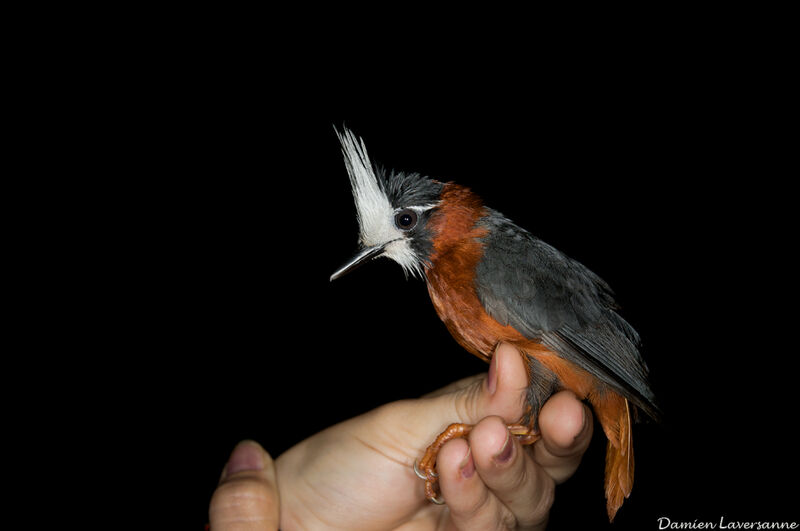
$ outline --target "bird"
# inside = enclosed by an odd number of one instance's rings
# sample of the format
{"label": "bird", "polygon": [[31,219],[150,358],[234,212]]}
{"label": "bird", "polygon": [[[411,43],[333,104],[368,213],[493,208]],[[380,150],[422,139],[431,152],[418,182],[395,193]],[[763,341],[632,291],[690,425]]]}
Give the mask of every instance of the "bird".
{"label": "bird", "polygon": [[[371,162],[363,140],[344,125],[341,132],[334,126],[341,148],[353,195],[359,229],[359,251],[329,277],[332,281],[381,256],[399,263],[406,275],[423,279],[436,312],[458,344],[472,354],[488,362],[499,343],[508,343],[520,350],[528,375],[525,414],[507,429],[525,445],[540,439],[537,417],[546,399],[564,388],[590,404],[607,438],[604,487],[608,517],[611,522],[632,490],[634,470],[632,425],[641,412],[658,421],[662,415],[648,380],[649,371],[640,351],[640,334],[620,315],[610,286],[590,269],[549,245],[488,206],[471,189],[451,181],[443,182],[418,173],[388,170]],[[413,470],[425,481],[425,496],[434,503],[445,503],[436,491],[435,459],[440,447],[451,438],[468,436],[471,425],[453,423],[435,438]]]}

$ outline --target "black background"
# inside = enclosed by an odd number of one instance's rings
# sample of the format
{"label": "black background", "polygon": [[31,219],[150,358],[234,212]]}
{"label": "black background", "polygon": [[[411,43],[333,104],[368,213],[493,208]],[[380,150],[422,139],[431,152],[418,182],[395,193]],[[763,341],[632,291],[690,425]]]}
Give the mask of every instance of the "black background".
{"label": "black background", "polygon": [[75,208],[80,234],[67,257],[82,274],[65,289],[92,309],[68,334],[76,343],[91,329],[86,357],[64,363],[104,374],[74,391],[81,400],[79,419],[124,443],[134,504],[159,507],[187,529],[200,529],[207,519],[207,504],[231,448],[244,437],[258,440],[274,457],[323,428],[397,399],[414,397],[487,368],[457,346],[435,314],[422,281],[405,279],[399,266],[381,259],[331,284],[328,276],[356,250],[357,222],[334,126],[346,125],[365,140],[372,160],[380,164],[470,186],[487,204],[595,271],[613,286],[624,315],[639,331],[665,422],[635,427],[636,484],[612,527],[608,527],[602,485],[605,444],[599,430],[576,476],[558,488],[549,529],[656,529],[658,517],[689,521],[794,519],[797,471],[792,350],[785,342],[791,316],[781,303],[791,301],[791,190],[777,159],[788,147],[780,129],[783,109],[757,66],[707,57],[631,54],[617,64],[597,59],[527,76],[518,65],[433,77],[402,66],[362,77],[355,70],[340,78],[296,60],[298,78],[271,63],[214,54],[213,47],[162,57],[139,77],[115,70],[90,119],[93,158],[66,154],[103,179],[86,186],[85,208]]}

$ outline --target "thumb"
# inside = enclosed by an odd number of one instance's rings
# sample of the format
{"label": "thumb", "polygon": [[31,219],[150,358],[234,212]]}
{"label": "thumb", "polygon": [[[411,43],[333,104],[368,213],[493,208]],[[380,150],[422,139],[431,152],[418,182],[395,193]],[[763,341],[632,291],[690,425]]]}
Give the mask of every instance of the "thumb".
{"label": "thumb", "polygon": [[212,497],[209,510],[210,531],[258,531],[277,530],[279,522],[279,498],[276,480],[275,465],[270,455],[255,441],[246,440],[239,443],[233,451],[223,471],[220,483]]}
{"label": "thumb", "polygon": [[485,417],[493,415],[500,416],[507,424],[519,421],[524,412],[528,386],[527,370],[521,352],[510,344],[502,343],[495,350],[488,373],[485,378],[476,379],[465,386],[456,387],[452,392],[444,394],[435,393],[431,400],[436,401],[441,410],[440,421],[476,424]]}

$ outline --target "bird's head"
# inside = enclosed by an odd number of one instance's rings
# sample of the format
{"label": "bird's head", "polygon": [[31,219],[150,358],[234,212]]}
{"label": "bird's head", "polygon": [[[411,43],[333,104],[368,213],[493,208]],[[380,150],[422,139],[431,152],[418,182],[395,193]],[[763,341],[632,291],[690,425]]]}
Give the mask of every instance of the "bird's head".
{"label": "bird's head", "polygon": [[336,131],[342,146],[346,168],[350,179],[360,229],[359,240],[360,250],[354,257],[332,274],[331,280],[338,278],[374,258],[385,256],[397,262],[407,274],[422,276],[424,266],[432,250],[432,235],[428,227],[428,221],[438,205],[443,184],[415,173],[388,172],[374,167],[369,159],[363,141],[345,128],[342,134]]}

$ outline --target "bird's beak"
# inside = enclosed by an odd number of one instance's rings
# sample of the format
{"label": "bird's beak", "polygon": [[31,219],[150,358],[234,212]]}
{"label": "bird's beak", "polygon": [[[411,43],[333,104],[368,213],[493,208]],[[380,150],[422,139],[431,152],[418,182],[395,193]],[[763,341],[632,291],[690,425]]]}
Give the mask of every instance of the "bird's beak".
{"label": "bird's beak", "polygon": [[358,253],[350,260],[333,273],[330,278],[330,282],[357,268],[372,259],[379,257],[382,253],[387,245],[392,242],[388,242],[383,244],[365,248]]}

